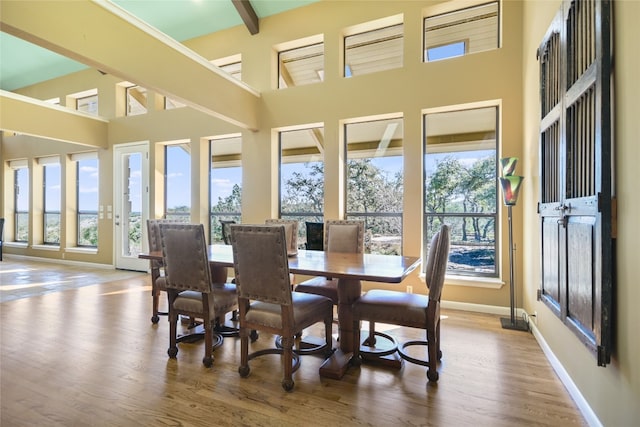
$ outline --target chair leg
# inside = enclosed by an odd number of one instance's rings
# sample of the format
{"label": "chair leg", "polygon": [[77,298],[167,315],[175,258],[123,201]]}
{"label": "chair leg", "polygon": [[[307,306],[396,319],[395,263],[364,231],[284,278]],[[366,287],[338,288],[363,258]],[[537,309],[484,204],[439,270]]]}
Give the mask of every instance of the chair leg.
{"label": "chair leg", "polygon": [[436,327],[432,330],[427,328],[428,355],[428,367],[427,376],[430,382],[437,382],[439,378],[439,375],[437,371],[438,355],[438,338],[436,335]]}
{"label": "chair leg", "polygon": [[248,364],[248,357],[249,335],[249,331],[245,328],[240,328],[241,355],[241,363],[238,371],[241,377],[247,377],[250,372],[250,368]]}
{"label": "chair leg", "polygon": [[212,366],[213,360],[212,352],[213,350],[213,327],[212,322],[207,318],[211,317],[206,312],[205,314],[206,320],[204,320],[205,338],[205,356],[203,359],[203,363],[207,368]]}
{"label": "chair leg", "polygon": [[177,325],[178,315],[174,310],[170,308],[169,316],[170,330],[170,346],[168,350],[168,354],[170,358],[176,358],[178,352],[177,343]]}
{"label": "chair leg", "polygon": [[292,378],[293,369],[292,365],[293,359],[293,337],[288,336],[284,337],[283,335],[282,339],[283,351],[283,360],[284,376],[282,382],[282,386],[285,391],[291,391],[294,386],[294,382]]}

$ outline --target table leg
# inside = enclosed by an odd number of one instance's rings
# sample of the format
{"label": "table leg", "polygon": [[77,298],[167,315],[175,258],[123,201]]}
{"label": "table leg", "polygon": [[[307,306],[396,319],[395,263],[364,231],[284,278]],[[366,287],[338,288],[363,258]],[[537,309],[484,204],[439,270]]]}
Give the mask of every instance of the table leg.
{"label": "table leg", "polygon": [[353,316],[351,310],[352,303],[361,296],[361,281],[357,279],[344,279],[342,278],[338,280],[338,306],[339,348],[333,353],[331,357],[324,362],[320,368],[320,375],[323,376],[336,379],[341,379],[349,366],[354,350]]}

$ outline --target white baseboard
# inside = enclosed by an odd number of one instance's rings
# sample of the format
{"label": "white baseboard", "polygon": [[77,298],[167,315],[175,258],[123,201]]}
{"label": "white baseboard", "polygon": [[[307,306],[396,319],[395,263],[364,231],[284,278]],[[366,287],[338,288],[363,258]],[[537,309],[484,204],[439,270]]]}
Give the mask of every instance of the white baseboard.
{"label": "white baseboard", "polygon": [[12,254],[8,254],[4,253],[3,256],[8,259],[25,260],[37,262],[45,262],[50,263],[71,265],[80,266],[91,268],[111,269],[115,269],[115,266],[110,264],[104,264],[87,262],[61,259],[39,257],[22,255]]}

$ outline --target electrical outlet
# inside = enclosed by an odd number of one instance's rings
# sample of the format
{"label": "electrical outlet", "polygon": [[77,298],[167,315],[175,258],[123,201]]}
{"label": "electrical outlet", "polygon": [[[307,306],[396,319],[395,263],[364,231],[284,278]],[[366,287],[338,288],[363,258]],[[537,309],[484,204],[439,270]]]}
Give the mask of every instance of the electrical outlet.
{"label": "electrical outlet", "polygon": [[410,285],[409,284],[406,288],[406,292],[410,294],[413,292],[413,287]]}

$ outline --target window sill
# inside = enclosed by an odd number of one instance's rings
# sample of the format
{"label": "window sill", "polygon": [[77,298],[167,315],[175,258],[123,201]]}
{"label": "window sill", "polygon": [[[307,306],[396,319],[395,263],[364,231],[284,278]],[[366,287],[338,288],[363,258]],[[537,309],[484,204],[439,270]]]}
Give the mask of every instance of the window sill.
{"label": "window sill", "polygon": [[[452,286],[462,286],[478,288],[495,289],[500,289],[506,284],[500,278],[490,278],[473,276],[445,275],[445,286],[449,285]],[[425,279],[425,274],[419,274],[423,282]]]}
{"label": "window sill", "polygon": [[22,249],[28,248],[28,243],[24,242],[9,242],[5,241],[2,243],[3,247],[12,248],[24,248]]}
{"label": "window sill", "polygon": [[53,251],[58,251],[60,250],[60,246],[58,245],[43,245],[40,244],[36,245],[32,245],[32,249],[38,250]]}
{"label": "window sill", "polygon": [[72,253],[91,254],[95,254],[99,253],[97,248],[83,247],[67,247],[66,249],[65,247],[65,252]]}

